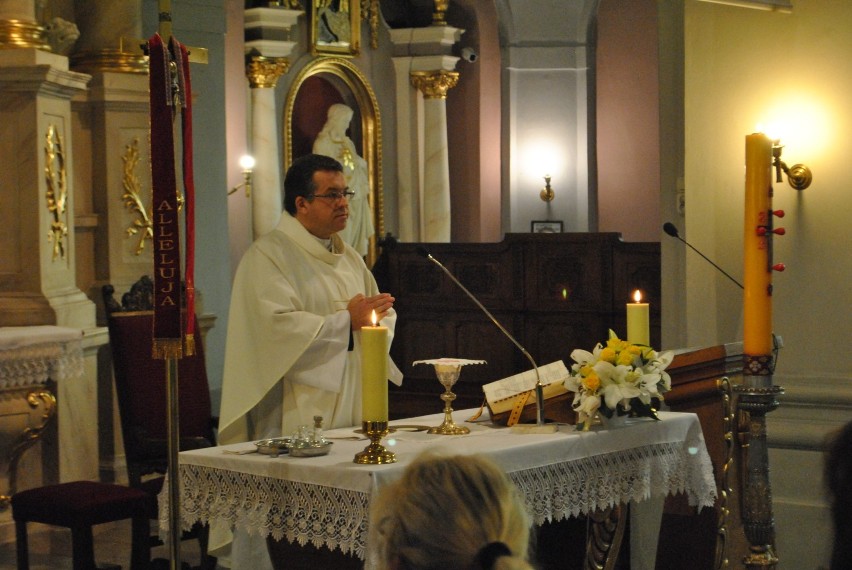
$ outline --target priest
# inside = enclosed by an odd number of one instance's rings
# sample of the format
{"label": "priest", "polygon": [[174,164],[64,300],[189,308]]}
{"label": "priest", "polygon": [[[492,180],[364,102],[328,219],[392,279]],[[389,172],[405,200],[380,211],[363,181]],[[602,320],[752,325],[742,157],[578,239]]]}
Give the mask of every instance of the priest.
{"label": "priest", "polygon": [[[348,222],[350,192],[346,184],[341,163],[330,157],[312,154],[295,159],[284,179],[284,212],[275,230],[253,242],[241,261],[234,279],[229,316],[220,416],[219,443],[224,444],[291,435],[300,425],[313,425],[313,416],[322,416],[327,429],[361,424],[361,369],[360,328],[370,324],[373,310],[392,335],[395,319],[392,295],[379,292],[375,281],[360,254],[338,236]],[[245,561],[235,544],[230,567],[262,569],[266,564]],[[390,380],[398,384],[403,377],[388,355]],[[254,555],[262,554],[253,546]]]}

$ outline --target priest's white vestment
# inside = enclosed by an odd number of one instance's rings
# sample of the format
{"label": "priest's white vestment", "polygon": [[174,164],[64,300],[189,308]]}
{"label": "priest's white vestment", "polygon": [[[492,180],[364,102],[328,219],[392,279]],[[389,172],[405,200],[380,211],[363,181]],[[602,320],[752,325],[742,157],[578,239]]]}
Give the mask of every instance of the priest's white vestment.
{"label": "priest's white vestment", "polygon": [[[350,299],[358,294],[371,296],[379,293],[375,280],[359,254],[334,234],[331,238],[331,251],[321,240],[309,233],[299,221],[285,211],[276,229],[255,241],[246,252],[235,275],[230,306],[220,413],[219,444],[227,444],[269,437],[289,436],[299,425],[312,425],[314,415],[323,416],[325,428],[359,425],[361,420],[360,331],[352,332],[347,306]],[[392,338],[396,316],[392,309],[381,322]],[[238,563],[238,557],[248,563],[237,551],[245,549],[235,542],[231,560],[232,568],[250,568]],[[388,356],[388,368],[393,382],[400,383],[402,375]],[[257,556],[259,547],[265,555],[265,540],[256,540],[251,548]],[[221,546],[223,536],[214,530],[210,546]]]}

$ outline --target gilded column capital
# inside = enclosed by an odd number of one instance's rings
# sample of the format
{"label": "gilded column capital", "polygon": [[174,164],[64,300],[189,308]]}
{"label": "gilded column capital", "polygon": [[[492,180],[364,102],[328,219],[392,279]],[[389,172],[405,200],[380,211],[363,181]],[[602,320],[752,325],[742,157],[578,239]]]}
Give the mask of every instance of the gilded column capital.
{"label": "gilded column capital", "polygon": [[288,59],[284,57],[266,57],[258,55],[252,55],[247,57],[246,62],[246,74],[251,88],[275,88],[277,80],[289,70],[290,63]]}
{"label": "gilded column capital", "polygon": [[448,91],[457,85],[459,77],[459,73],[455,71],[439,70],[433,71],[418,71],[410,73],[411,83],[415,88],[422,92],[425,98],[430,99],[446,99]]}

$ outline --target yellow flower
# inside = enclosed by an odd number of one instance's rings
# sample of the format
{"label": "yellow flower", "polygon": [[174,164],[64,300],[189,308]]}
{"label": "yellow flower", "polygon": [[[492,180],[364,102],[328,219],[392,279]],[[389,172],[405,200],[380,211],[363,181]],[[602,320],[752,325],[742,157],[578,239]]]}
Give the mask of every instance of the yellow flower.
{"label": "yellow flower", "polygon": [[617,337],[612,337],[607,340],[607,348],[611,348],[616,351],[621,351],[625,349],[630,344],[626,341],[622,340]]}
{"label": "yellow flower", "polygon": [[632,364],[634,360],[635,356],[630,350],[626,350],[618,353],[617,364],[620,365],[624,365],[628,366]]}
{"label": "yellow flower", "polygon": [[589,375],[594,373],[593,370],[594,370],[592,366],[587,364],[580,367],[579,372],[583,377],[589,376]]}
{"label": "yellow flower", "polygon": [[638,356],[642,354],[643,350],[643,348],[639,346],[635,345],[630,345],[625,349],[629,352],[634,355]]}
{"label": "yellow flower", "polygon": [[600,360],[601,360],[615,364],[617,355],[616,350],[610,346],[606,346],[608,347],[602,349],[600,355]]}
{"label": "yellow flower", "polygon": [[591,371],[589,375],[583,378],[583,385],[586,389],[586,390],[594,392],[599,388],[601,383],[600,379],[594,371]]}

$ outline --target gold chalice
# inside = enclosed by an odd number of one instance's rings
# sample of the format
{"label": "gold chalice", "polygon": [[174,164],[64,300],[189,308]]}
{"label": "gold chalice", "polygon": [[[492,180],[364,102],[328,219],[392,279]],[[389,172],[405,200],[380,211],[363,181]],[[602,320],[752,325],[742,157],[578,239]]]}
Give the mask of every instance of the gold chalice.
{"label": "gold chalice", "polygon": [[453,420],[451,403],[457,396],[451,391],[459,376],[462,366],[472,364],[484,364],[485,360],[471,360],[448,358],[415,361],[412,365],[423,364],[429,364],[433,365],[439,381],[445,389],[444,393],[440,396],[444,403],[444,419],[441,425],[429,429],[426,433],[446,435],[460,435],[470,433],[469,428],[456,425]]}

